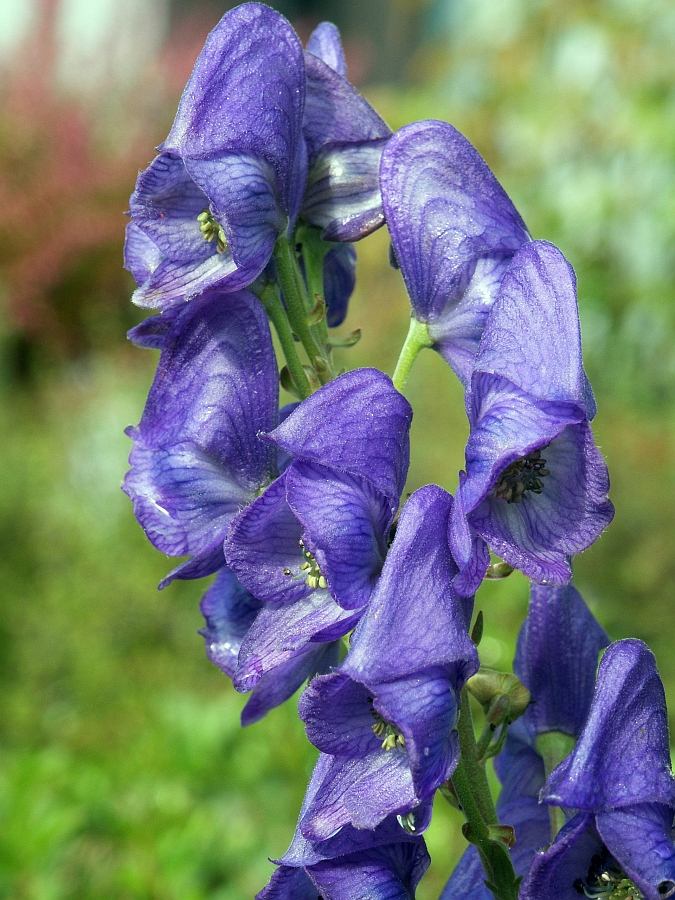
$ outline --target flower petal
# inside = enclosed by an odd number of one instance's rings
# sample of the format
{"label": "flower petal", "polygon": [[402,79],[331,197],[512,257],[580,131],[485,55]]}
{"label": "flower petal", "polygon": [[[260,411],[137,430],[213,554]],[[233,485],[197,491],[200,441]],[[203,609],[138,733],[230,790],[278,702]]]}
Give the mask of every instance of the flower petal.
{"label": "flower petal", "polygon": [[338,664],[338,642],[324,644],[310,644],[295,656],[263,676],[256,685],[241,715],[241,725],[247,726],[261,719],[268,711],[284,702],[309,678]]}
{"label": "flower petal", "polygon": [[603,845],[593,825],[593,817],[586,814],[580,814],[571,819],[562,829],[553,843],[548,849],[535,855],[529,872],[525,877],[519,893],[520,900],[543,900],[543,898],[555,898],[555,900],[579,900],[579,893],[574,886],[578,880],[585,879],[593,856],[603,851]]}
{"label": "flower petal", "polygon": [[452,327],[452,310],[458,306],[480,258],[513,254],[528,238],[526,227],[510,200],[484,161],[468,141],[449,124],[434,120],[419,122],[406,126],[395,134],[385,149],[380,170],[380,179],[385,216],[391,235],[396,257],[403,274],[416,317],[423,321],[432,321],[442,316],[447,327]]}
{"label": "flower petal", "polygon": [[194,557],[185,561],[172,569],[158,584],[158,590],[162,590],[175,580],[185,580],[202,578],[214,573],[225,564],[222,546],[222,536],[217,530],[214,542]]}
{"label": "flower petal", "polygon": [[341,900],[363,900],[370,897],[379,900],[407,900],[415,895],[415,889],[429,866],[431,860],[421,839],[416,842],[397,843],[378,847],[355,854],[319,863],[309,869],[309,873],[321,896],[341,898]]}
{"label": "flower petal", "polygon": [[337,633],[341,624],[343,635],[355,625],[355,615],[344,611],[335,604],[327,592],[318,591],[303,599],[277,607],[263,606],[241,646],[238,667],[234,680],[234,687],[241,692],[251,690],[259,683],[265,674],[286,663],[304,651],[309,643],[319,644],[323,640],[321,632],[333,627]]}
{"label": "flower petal", "polygon": [[208,36],[183,93],[173,125],[164,145],[164,149],[176,152],[185,159],[212,159],[219,155],[230,153],[258,156],[267,162],[275,174],[277,196],[283,209],[288,213],[294,205],[293,193],[303,190],[293,173],[302,147],[301,126],[304,106],[305,82],[302,48],[293,28],[285,18],[267,6],[259,3],[245,3],[226,13]]}
{"label": "flower petal", "polygon": [[203,260],[185,264],[163,259],[145,282],[136,289],[132,296],[132,302],[142,308],[154,308],[164,310],[193,301],[206,292],[215,289],[231,292],[250,286],[251,281],[248,269],[238,270],[229,251],[222,254],[213,253]]}
{"label": "flower petal", "polygon": [[197,563],[199,557],[213,557],[214,571],[222,561],[222,551],[214,556],[214,547],[223,540],[229,521],[237,509],[268,476],[274,462],[268,447],[257,439],[257,432],[277,419],[278,391],[275,361],[267,322],[258,300],[247,294],[230,295],[225,303],[220,295],[205,296],[171,319],[156,373],[139,426],[127,430],[134,442],[123,490],[131,497],[137,517],[152,542],[169,556],[193,554]]}
{"label": "flower petal", "polygon": [[231,518],[248,496],[247,489],[233,479],[218,461],[192,442],[182,442],[167,448],[145,446],[137,439],[129,457],[131,467],[122,487],[132,501],[135,515],[152,544],[169,556],[177,556],[199,554],[213,544],[215,534],[224,533]]}
{"label": "flower petal", "polygon": [[338,241],[356,241],[368,235],[381,226],[384,220],[378,177],[381,155],[388,138],[348,143],[334,143],[317,152],[310,169],[302,207],[302,215],[305,220],[323,230],[322,236],[325,240]]}
{"label": "flower petal", "polygon": [[223,567],[212,585],[203,596],[199,606],[207,625],[199,632],[205,638],[207,658],[232,679],[236,669],[239,650],[243,639],[260,609],[261,603],[245,590],[237,580],[233,572]]}
{"label": "flower petal", "polygon": [[376,720],[372,704],[372,698],[366,688],[340,670],[322,677],[314,678],[302,696],[299,705],[299,716],[305,724],[308,740],[323,753],[345,757],[360,757],[380,749],[382,741],[375,736],[373,729]]}
{"label": "flower petal", "polygon": [[609,639],[591,613],[578,591],[571,585],[559,588],[533,584],[527,617],[520,633],[514,666],[514,671],[531,692],[533,701],[524,714],[535,735],[544,732],[557,731],[576,737],[581,731],[586,720],[593,695],[598,656],[601,650],[609,644]]}
{"label": "flower petal", "polygon": [[367,685],[393,681],[436,666],[459,666],[457,686],[478,667],[475,647],[467,632],[472,603],[453,596],[451,583],[457,569],[447,544],[447,523],[453,498],[434,484],[415,491],[403,508],[394,540],[369,607],[354,636],[344,670]]}
{"label": "flower petal", "polygon": [[290,866],[312,866],[319,862],[367,850],[373,847],[402,842],[420,843],[420,835],[428,826],[431,820],[432,806],[428,803],[416,807],[413,814],[416,826],[415,833],[403,828],[395,816],[386,817],[376,828],[370,830],[353,828],[349,825],[344,826],[333,836],[325,840],[311,843],[303,836],[300,827],[304,815],[316,796],[333,765],[333,756],[320,753],[304,798],[295,833],[290,847],[282,859],[275,862]]}
{"label": "flower petal", "polygon": [[268,446],[258,440],[257,433],[272,426],[278,415],[278,386],[275,361],[268,324],[261,303],[251,295],[243,292],[235,295],[210,294],[191,304],[174,320],[166,341],[140,423],[131,435],[147,446],[167,447],[186,441],[194,442],[213,458],[229,468],[245,485],[256,486],[272,471],[273,465]]}
{"label": "flower petal", "polygon": [[503,277],[500,289],[482,339],[476,365],[476,371],[502,376],[531,397],[547,401],[570,403],[580,409],[589,420],[594,416],[595,408],[591,390],[583,368],[580,330],[576,294],[576,278],[572,268],[558,248],[546,241],[534,241],[525,245],[517,252]]}
{"label": "flower petal", "polygon": [[664,690],[656,668],[654,656],[644,643],[632,638],[613,643],[606,652],[599,666],[595,691],[587,721],[574,750],[551,774],[542,792],[542,800],[577,809],[598,812],[645,803],[661,803],[675,808],[675,782],[671,773],[666,709]]}
{"label": "flower petal", "polygon": [[389,137],[391,131],[377,113],[345,78],[311,52],[305,52],[305,62],[307,89],[303,127],[311,167],[318,152],[329,144],[370,141]]}
{"label": "flower petal", "polygon": [[182,159],[178,156],[167,153],[160,153],[145,170],[139,174],[134,191],[130,199],[130,210],[135,225],[145,233],[160,250],[163,258],[175,263],[194,263],[203,261],[215,252],[215,247],[204,240],[196,217],[209,207],[209,199],[188,172]]}
{"label": "flower petal", "polygon": [[450,677],[447,671],[439,667],[427,669],[406,678],[378,685],[374,689],[375,697],[374,706],[385,720],[395,725],[405,738],[405,747],[412,776],[416,796],[421,799],[430,799],[438,787],[452,775],[459,760],[459,744],[455,729],[458,709],[457,678]]}
{"label": "flower petal", "polygon": [[365,479],[388,498],[392,512],[396,509],[405,480],[409,458],[409,429],[412,411],[407,401],[393,386],[389,377],[375,369],[363,368],[347,372],[321,388],[301,403],[267,438],[293,456]]}
{"label": "flower petal", "polygon": [[373,829],[391,813],[404,813],[418,805],[405,755],[402,751],[394,750],[388,753],[378,751],[359,758],[351,759],[332,757],[330,766],[315,796],[302,817],[300,824],[301,831],[305,838],[312,842],[326,840],[347,825],[363,829]]}
{"label": "flower petal", "polygon": [[124,249],[124,266],[133,276],[137,284],[141,284],[147,280],[160,263],[161,259],[161,253],[157,245],[132,221],[126,226]]}
{"label": "flower petal", "polygon": [[438,315],[429,322],[429,334],[435,347],[448,363],[465,386],[469,384],[475,363],[480,341],[482,336],[503,276],[511,260],[511,255],[495,253],[478,259],[465,289],[455,304],[446,305]]}
{"label": "flower petal", "polygon": [[600,813],[596,818],[596,827],[606,846],[626,874],[643,892],[647,898],[656,900],[675,895],[675,846],[673,839],[674,808],[659,804],[647,804],[623,809]]}
{"label": "flower petal", "polygon": [[356,609],[367,605],[377,581],[387,550],[387,539],[392,516],[387,499],[373,488],[368,482],[314,463],[296,461],[289,468],[286,476],[287,498],[290,507],[303,526],[303,542],[312,553],[328,583],[329,589],[338,603],[346,609]]}
{"label": "flower petal", "polygon": [[340,244],[329,250],[324,259],[323,275],[325,300],[327,308],[327,323],[329,327],[338,327],[346,318],[348,303],[354,289],[355,280],[356,252],[352,244]]}
{"label": "flower petal", "polygon": [[469,846],[463,854],[440,895],[440,900],[455,900],[460,897],[464,900],[494,900],[494,895],[486,886],[487,876],[475,846]]}
{"label": "flower petal", "polygon": [[233,521],[224,545],[224,552],[229,565],[249,591],[265,602],[275,604],[291,602],[308,596],[311,592],[300,569],[303,559],[300,547],[302,527],[286,502],[286,472],[266,488],[264,492],[240,512]]}
{"label": "flower petal", "polygon": [[149,349],[163,349],[166,338],[172,328],[175,317],[183,311],[175,307],[161,314],[149,316],[127,332],[127,338],[136,346]]}
{"label": "flower petal", "polygon": [[[459,503],[453,515],[467,515],[469,524],[489,545],[494,552],[534,580],[560,584],[568,583],[571,573],[567,557],[586,549],[601,533],[613,517],[613,507],[606,497],[609,485],[606,465],[594,442],[590,426],[584,421],[574,423],[574,407],[564,405],[533,403],[521,392],[498,376],[482,375],[474,381],[469,401],[473,425],[466,452],[467,474],[461,485]],[[541,492],[526,491],[516,503],[494,494],[497,484],[506,469],[536,451],[540,451],[548,474],[542,477]],[[460,526],[453,526],[451,533],[463,534]],[[462,547],[453,547],[461,558]]]}
{"label": "flower petal", "polygon": [[185,160],[187,169],[209,198],[214,217],[224,228],[228,246],[237,269],[237,279],[246,277],[248,285],[257,278],[270,260],[277,237],[286,227],[286,215],[280,209],[277,201],[274,170],[268,162],[251,153],[223,153],[214,158]]}
{"label": "flower petal", "polygon": [[280,866],[273,874],[267,886],[257,894],[255,900],[317,900],[317,891],[315,886],[303,869],[284,866]]}
{"label": "flower petal", "polygon": [[347,67],[339,30],[332,22],[323,21],[312,32],[307,42],[306,49],[345,79],[347,75]]}

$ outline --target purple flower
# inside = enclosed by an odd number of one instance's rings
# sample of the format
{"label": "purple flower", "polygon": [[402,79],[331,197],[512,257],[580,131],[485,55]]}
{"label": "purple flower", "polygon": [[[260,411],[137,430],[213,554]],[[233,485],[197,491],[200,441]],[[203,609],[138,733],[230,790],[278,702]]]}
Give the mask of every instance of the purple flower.
{"label": "purple flower", "polygon": [[[355,900],[362,898],[386,898],[390,900],[404,900],[415,897],[415,890],[430,862],[423,839],[400,825],[393,815],[382,822],[376,829],[369,831],[345,827],[338,834],[320,842],[310,843],[303,835],[298,824],[292,843],[284,857],[277,862],[279,866],[266,888],[257,895],[258,900],[316,900],[317,896]],[[300,822],[324,780],[327,758],[321,755],[311,779],[299,818]],[[425,828],[432,811],[427,807],[418,811],[418,819]]]}
{"label": "purple flower", "polygon": [[396,262],[401,268],[413,308],[413,317],[428,325],[430,339],[464,384],[468,384],[481,335],[504,273],[513,255],[530,238],[525,225],[508,197],[484,161],[470,143],[451,125],[438,121],[422,121],[404,127],[391,138],[382,156],[380,182],[386,220],[391,235]]}
{"label": "purple flower", "polygon": [[587,721],[573,752],[552,773],[542,791],[542,800],[578,811],[548,849],[536,856],[522,889],[523,900],[535,900],[547,896],[570,900],[580,896],[595,897],[610,896],[636,898],[638,890],[646,900],[657,900],[675,896],[675,846],[672,839],[675,810],[675,782],[671,773],[665,697],[652,652],[640,641],[630,639],[613,643],[604,655],[598,671],[596,687]]}
{"label": "purple flower", "polygon": [[[223,566],[212,585],[203,596],[200,607],[207,626],[200,632],[205,640],[208,658],[231,679],[235,677],[241,645],[263,604],[244,589],[231,571]],[[288,699],[305,680],[319,672],[327,671],[338,663],[338,646],[336,642],[316,644],[311,642],[296,655],[261,678],[256,685],[241,715],[242,725],[249,725],[263,717],[267,711]]]}
{"label": "purple flower", "polygon": [[250,293],[229,294],[227,304],[218,292],[209,292],[180,310],[151,319],[141,325],[143,342],[163,347],[158,367],[139,426],[126,430],[133,441],[129,471],[122,486],[133,502],[134,512],[152,543],[168,556],[190,556],[163,581],[164,585],[174,578],[197,578],[214,572],[224,564],[223,541],[232,517],[276,475],[275,448],[257,439],[258,432],[271,430],[278,422],[278,385],[276,365],[268,324],[260,303]]}
{"label": "purple flower", "polygon": [[217,292],[209,292],[178,312],[172,311],[144,322],[136,336],[144,344],[163,347],[158,368],[140,424],[128,431],[134,442],[124,489],[134,502],[134,511],[150,540],[168,556],[191,556],[162,581],[206,576],[225,566],[224,541],[231,570],[224,569],[203,599],[208,655],[232,678],[238,691],[255,691],[242,717],[247,724],[290,695],[310,675],[336,662],[334,641],[354,626],[370,596],[386,555],[389,533],[407,471],[411,408],[383,373],[364,369],[345,374],[279,418],[276,367],[267,323],[260,303],[247,293],[229,294],[227,304]]}
{"label": "purple flower", "polygon": [[391,131],[345,78],[344,59],[336,28],[325,23],[316,30],[305,53],[293,28],[283,16],[261,3],[246,3],[225,14],[207,38],[181,98],[174,123],[156,158],[140,175],[130,201],[131,217],[125,248],[125,263],[139,284],[133,298],[137,305],[165,309],[212,288],[235,291],[251,284],[269,263],[278,236],[291,237],[300,211],[305,220],[322,228],[329,240],[356,240],[380,225],[383,221],[377,176],[381,151]]}
{"label": "purple flower", "polygon": [[353,628],[371,597],[386,555],[390,530],[407,471],[409,447],[408,431],[412,413],[406,400],[394,389],[389,378],[377,370],[362,369],[343,374],[300,403],[276,429],[265,436],[268,444],[291,457],[287,469],[233,519],[225,543],[225,558],[241,584],[263,604],[241,645],[234,684],[240,690],[252,690],[266,674],[294,658],[311,644],[331,643]]}
{"label": "purple flower", "polygon": [[558,249],[544,241],[529,242],[516,254],[503,280],[482,338],[465,403],[471,429],[466,451],[466,473],[462,473],[451,526],[451,547],[462,569],[469,564],[476,535],[483,539],[494,552],[534,580],[562,585],[572,576],[568,558],[591,545],[613,518],[613,507],[607,498],[609,483],[606,465],[594,442],[589,422],[595,412],[593,397],[583,369],[574,273]]}
{"label": "purple flower", "polygon": [[[551,827],[547,808],[539,802],[539,793],[545,782],[545,769],[538,742],[540,736],[552,732],[568,736],[570,743],[580,734],[591,706],[598,654],[608,643],[608,638],[590,612],[577,590],[571,585],[561,588],[533,585],[527,617],[520,632],[514,666],[515,673],[531,692],[532,701],[522,717],[510,726],[505,747],[495,761],[502,788],[497,807],[499,821],[514,826],[516,841],[511,853],[515,872],[522,876],[528,872],[536,852],[550,843]],[[445,888],[443,898],[465,897],[469,900],[492,900],[492,894],[485,886],[485,874],[475,847],[470,847],[463,856]],[[539,900],[550,895],[542,893]]]}
{"label": "purple flower", "polygon": [[473,602],[454,596],[451,584],[457,569],[448,549],[446,534],[452,497],[440,488],[430,485],[415,492],[403,508],[395,537],[373,597],[352,638],[348,656],[338,671],[313,679],[299,702],[309,739],[327,756],[322,782],[301,818],[300,831],[310,841],[323,841],[345,826],[371,830],[391,814],[405,814],[432,797],[436,789],[451,776],[459,757],[455,728],[460,686],[478,667],[476,650],[466,631]]}
{"label": "purple flower", "polygon": [[310,36],[305,54],[306,86],[306,100],[303,127],[308,153],[308,179],[301,212],[303,220],[322,229],[324,239],[334,241],[356,241],[382,225],[384,220],[378,175],[382,152],[391,135],[391,130],[347,80],[346,65],[338,30],[330,23],[321,23]]}
{"label": "purple flower", "polygon": [[[266,266],[278,235],[291,232],[298,213],[306,177],[306,150],[302,130],[305,93],[305,78],[302,47],[287,19],[263,4],[246,3],[227,13],[209,35],[182,95],[174,123],[155,160],[139,177],[130,202],[132,221],[126,247],[126,265],[140,281],[133,298],[137,305],[164,308],[195,296],[207,288],[217,286],[232,291],[250,284]],[[137,232],[144,235],[144,247]]]}

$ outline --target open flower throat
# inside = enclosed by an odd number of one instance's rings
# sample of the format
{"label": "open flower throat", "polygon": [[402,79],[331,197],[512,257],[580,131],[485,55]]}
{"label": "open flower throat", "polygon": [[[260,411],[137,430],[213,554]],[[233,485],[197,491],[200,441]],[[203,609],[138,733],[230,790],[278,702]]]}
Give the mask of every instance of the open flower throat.
{"label": "open flower throat", "polygon": [[631,880],[626,877],[614,859],[606,853],[593,855],[586,879],[577,879],[573,886],[577,893],[583,897],[592,898],[602,898],[602,900],[644,900],[643,894],[635,886]]}
{"label": "open flower throat", "polygon": [[372,726],[372,730],[376,737],[382,741],[382,749],[388,751],[405,746],[405,738],[396,727],[387,721],[374,709],[372,698],[368,698],[374,722]]}
{"label": "open flower throat", "polygon": [[517,503],[521,501],[527,491],[538,494],[542,493],[543,488],[542,479],[550,474],[550,470],[546,468],[546,459],[542,457],[541,450],[535,450],[509,465],[503,472],[493,491],[495,497],[505,500],[509,503]]}

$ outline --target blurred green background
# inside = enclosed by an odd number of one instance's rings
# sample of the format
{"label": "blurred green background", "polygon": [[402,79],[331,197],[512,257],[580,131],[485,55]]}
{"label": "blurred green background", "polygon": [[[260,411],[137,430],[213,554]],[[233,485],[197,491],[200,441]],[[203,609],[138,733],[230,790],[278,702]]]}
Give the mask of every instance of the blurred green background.
{"label": "blurred green background", "polygon": [[[271,857],[287,847],[313,758],[291,702],[245,732],[237,724],[243,700],[205,659],[197,604],[204,584],[179,582],[160,595],[154,586],[170,566],[145,540],[120,489],[129,447],[121,429],[139,419],[156,358],[126,345],[124,331],[142,317],[128,302],[132,279],[121,270],[123,215],[135,178],[167,131],[180,90],[206,32],[230,3],[109,0],[0,0],[0,348],[0,408],[3,485],[0,500],[4,613],[0,621],[0,896],[46,900],[69,898],[247,899],[268,880]],[[352,76],[393,128],[426,116],[450,120],[476,144],[520,209],[533,235],[558,242],[577,270],[587,365],[599,403],[596,434],[610,464],[617,517],[607,534],[576,563],[576,582],[613,638],[637,635],[653,646],[675,710],[675,657],[673,653],[675,378],[674,6],[666,0],[529,1],[525,0],[379,0],[278,4],[305,37],[320,18],[333,18],[343,30]],[[408,390],[415,411],[410,489],[432,480],[453,491],[467,430],[459,387],[439,358],[427,352],[417,361]],[[358,287],[344,331],[361,326],[364,340],[340,359],[345,366],[375,365],[391,372],[407,326],[408,306],[400,278],[387,264],[387,238],[383,230],[359,246]],[[527,582],[516,576],[482,588],[477,602],[486,618],[483,660],[507,668],[527,600]],[[418,896],[435,898],[463,846],[457,814],[440,805],[428,837],[434,864]]]}

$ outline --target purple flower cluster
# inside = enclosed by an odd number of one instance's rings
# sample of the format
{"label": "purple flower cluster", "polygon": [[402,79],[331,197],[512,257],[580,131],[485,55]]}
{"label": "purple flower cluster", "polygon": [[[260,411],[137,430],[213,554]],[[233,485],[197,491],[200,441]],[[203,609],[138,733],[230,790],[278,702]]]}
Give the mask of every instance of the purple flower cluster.
{"label": "purple flower cluster", "polygon": [[[513,852],[514,866],[523,880],[519,896],[524,900],[547,898],[569,900],[581,897],[654,900],[675,896],[675,851],[672,832],[675,814],[675,784],[670,769],[665,697],[652,654],[641,641],[626,639],[611,643],[574,587],[560,588],[533,586],[527,619],[522,627],[513,668],[535,698],[523,716],[510,728],[504,749],[495,761],[502,788],[498,808],[500,819],[514,825],[517,837]],[[468,849],[445,888],[443,898],[467,897],[471,900],[491,900],[475,848]],[[598,654],[605,652],[597,669]]]}
{"label": "purple flower cluster", "polygon": [[[319,755],[291,844],[261,898],[411,898],[430,861],[423,838],[437,790],[454,799],[464,813],[470,846],[444,891],[445,898],[661,898],[675,896],[674,795],[669,765],[664,696],[651,654],[641,642],[626,639],[608,647],[596,675],[597,654],[610,643],[570,582],[572,557],[592,544],[612,519],[607,469],[592,435],[595,402],[583,368],[575,276],[560,249],[532,237],[504,190],[468,140],[443,121],[416,122],[393,134],[349,82],[339,33],[329,22],[317,26],[304,51],[290,23],[266,5],[248,2],[227,13],[209,35],[183,93],[170,133],[138,180],[131,201],[124,260],[138,283],[133,302],[159,311],[129,333],[135,343],[161,352],[141,422],[127,431],[133,442],[124,489],[149,540],[166,556],[184,558],[161,582],[215,576],[201,601],[207,655],[248,698],[241,723],[253,723],[308,681],[298,710]],[[373,368],[335,373],[332,352],[359,337],[335,338],[329,330],[343,323],[354,284],[355,242],[386,222],[411,303],[411,327],[393,379]],[[412,361],[423,346],[437,349],[463,384],[470,434],[455,496],[435,485],[420,487],[401,505],[408,469],[411,407],[401,392]],[[516,710],[503,686],[512,676],[486,673],[479,660],[480,627],[472,626],[474,595],[487,572],[521,570],[534,583],[515,661],[515,681],[532,702]],[[478,681],[491,684],[485,736],[475,741],[469,698]],[[493,755],[503,788],[495,811],[485,780],[485,761]],[[284,359],[280,372],[269,325],[273,323]],[[297,400],[280,408],[279,381]]]}

